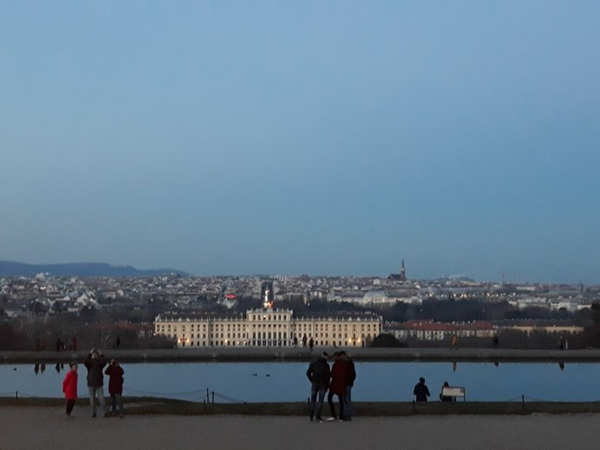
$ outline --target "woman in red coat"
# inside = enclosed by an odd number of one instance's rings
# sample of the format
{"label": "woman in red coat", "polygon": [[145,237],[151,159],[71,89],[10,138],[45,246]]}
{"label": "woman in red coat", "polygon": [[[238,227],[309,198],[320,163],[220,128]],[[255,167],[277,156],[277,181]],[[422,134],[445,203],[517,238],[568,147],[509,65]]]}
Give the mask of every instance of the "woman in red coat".
{"label": "woman in red coat", "polygon": [[339,418],[336,415],[335,406],[333,402],[333,396],[337,394],[340,407],[340,413],[339,420],[344,420],[344,398],[346,386],[347,372],[348,368],[346,360],[342,358],[339,352],[334,353],[335,361],[331,370],[331,380],[329,388],[328,401],[332,418],[329,420],[335,420]]}
{"label": "woman in red coat", "polygon": [[74,362],[70,366],[71,370],[67,373],[63,382],[62,389],[65,395],[67,401],[66,408],[66,413],[67,417],[71,417],[71,413],[75,404],[77,397],[77,393],[78,375],[77,371],[78,367]]}

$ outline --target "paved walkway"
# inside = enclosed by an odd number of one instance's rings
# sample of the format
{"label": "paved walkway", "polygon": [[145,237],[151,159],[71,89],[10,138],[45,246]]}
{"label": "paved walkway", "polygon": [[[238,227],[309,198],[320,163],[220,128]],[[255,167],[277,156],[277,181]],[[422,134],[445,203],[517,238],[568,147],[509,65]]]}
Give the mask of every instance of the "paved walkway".
{"label": "paved walkway", "polygon": [[331,450],[400,449],[434,450],[439,449],[529,449],[561,450],[579,448],[596,448],[600,415],[568,415],[494,416],[445,416],[397,418],[358,418],[350,423],[311,423],[304,417],[191,416],[128,416],[124,418],[90,418],[88,408],[76,408],[74,419],[64,418],[62,409],[50,408],[0,407],[0,450],[40,449],[45,450],[167,449],[171,450],[196,448],[211,449],[269,450],[305,450],[311,447]]}

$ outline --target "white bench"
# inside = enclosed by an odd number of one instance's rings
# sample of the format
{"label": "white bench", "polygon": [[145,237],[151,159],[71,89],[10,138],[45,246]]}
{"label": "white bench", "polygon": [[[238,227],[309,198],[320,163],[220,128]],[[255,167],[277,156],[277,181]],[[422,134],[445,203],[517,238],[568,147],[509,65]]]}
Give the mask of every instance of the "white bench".
{"label": "white bench", "polygon": [[451,401],[456,401],[456,399],[462,397],[465,402],[466,400],[466,395],[465,388],[463,387],[458,387],[444,386],[440,395],[440,400],[444,397],[448,397],[454,399]]}

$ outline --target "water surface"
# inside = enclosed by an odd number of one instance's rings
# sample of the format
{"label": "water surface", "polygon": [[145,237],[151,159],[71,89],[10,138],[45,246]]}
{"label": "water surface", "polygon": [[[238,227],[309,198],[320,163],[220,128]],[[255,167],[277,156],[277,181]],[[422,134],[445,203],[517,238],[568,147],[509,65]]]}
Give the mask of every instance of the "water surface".
{"label": "water surface", "polygon": [[[504,401],[525,395],[530,398],[551,401],[600,401],[600,364],[594,363],[566,364],[562,370],[558,364],[542,363],[477,363],[362,362],[356,364],[357,378],[353,394],[354,401],[412,401],[412,390],[420,375],[426,378],[433,400],[437,400],[437,396],[443,383],[466,388],[467,400],[478,401]],[[309,393],[309,383],[305,374],[308,364],[296,362],[252,363],[202,363],[158,363],[124,364],[125,376],[124,395],[131,396],[149,395],[200,401],[206,397],[206,389],[216,392],[216,401],[272,402],[285,401],[305,401]],[[47,365],[42,373],[40,365],[36,374],[34,365],[0,365],[0,396],[14,396],[17,390],[21,396],[62,397],[61,387],[67,366],[58,373],[54,365]],[[79,365],[79,396],[87,396],[85,366]]]}

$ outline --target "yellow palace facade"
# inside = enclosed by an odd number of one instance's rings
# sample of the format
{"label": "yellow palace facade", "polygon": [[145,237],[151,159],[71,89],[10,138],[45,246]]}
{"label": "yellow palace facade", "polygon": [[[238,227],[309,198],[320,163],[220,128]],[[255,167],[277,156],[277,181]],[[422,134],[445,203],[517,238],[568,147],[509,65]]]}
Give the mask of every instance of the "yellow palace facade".
{"label": "yellow palace facade", "polygon": [[157,316],[154,323],[154,333],[158,336],[164,336],[175,340],[179,348],[217,347],[287,347],[309,345],[311,338],[315,347],[367,347],[373,339],[380,334],[382,327],[382,317],[370,314],[338,315],[315,317],[294,317],[293,310],[268,309],[248,310],[245,315],[221,317],[207,315],[201,316]]}

